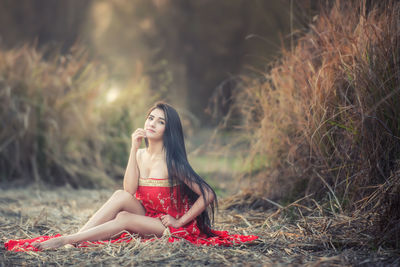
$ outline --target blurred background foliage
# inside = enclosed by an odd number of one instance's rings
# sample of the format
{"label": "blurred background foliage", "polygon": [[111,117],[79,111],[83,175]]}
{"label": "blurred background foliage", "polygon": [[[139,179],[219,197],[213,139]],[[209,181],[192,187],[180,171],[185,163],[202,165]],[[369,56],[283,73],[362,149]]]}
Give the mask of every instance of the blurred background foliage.
{"label": "blurred background foliage", "polygon": [[47,0],[32,1],[24,0],[18,2],[10,0],[1,0],[0,5],[0,27],[1,45],[4,49],[17,47],[27,43],[35,44],[37,48],[45,47],[58,48],[61,53],[68,53],[70,47],[77,42],[88,49],[89,53],[106,65],[112,80],[120,86],[132,77],[140,69],[142,75],[148,76],[152,92],[192,113],[203,123],[209,123],[209,116],[204,112],[215,89],[225,80],[245,69],[253,69],[264,70],[266,61],[275,57],[282,44],[290,42],[289,33],[307,24],[312,10],[311,1],[271,1],[254,1],[238,0],[226,1],[142,0],[55,1]]}
{"label": "blurred background foliage", "polygon": [[[0,157],[0,173],[2,181],[44,181],[51,184],[70,184],[74,186],[103,186],[115,178],[122,178],[129,151],[130,134],[136,127],[142,127],[146,110],[156,100],[163,99],[176,106],[182,117],[185,133],[188,137],[188,151],[196,152],[203,143],[209,143],[210,131],[229,111],[232,94],[237,85],[236,78],[238,73],[261,71],[265,68],[265,62],[274,58],[280,47],[292,39],[288,34],[296,28],[304,26],[312,7],[309,1],[295,5],[289,1],[247,1],[243,0],[225,1],[142,0],[78,1],[24,0],[18,1],[0,0],[0,85],[2,106],[0,115],[2,119]],[[191,153],[191,157],[204,176],[211,176],[199,153]],[[231,170],[225,163],[214,169]]]}
{"label": "blurred background foliage", "polygon": [[[31,180],[53,184],[69,184],[75,187],[82,186],[87,187],[111,185],[111,177],[120,176],[124,171],[122,166],[127,163],[125,158],[130,148],[130,133],[134,126],[144,121],[144,116],[140,111],[144,109],[145,101],[137,101],[139,94],[146,96],[141,90],[147,87],[147,82],[141,78],[131,85],[121,89],[118,95],[112,95],[108,89],[107,75],[103,67],[88,61],[87,53],[81,49],[72,47],[68,55],[47,56],[44,60],[44,54],[29,46],[0,52],[0,98],[1,102],[0,117],[2,124],[0,135],[1,144],[0,151],[0,174],[3,181],[16,181],[26,182]],[[135,103],[137,109],[131,107]]]}

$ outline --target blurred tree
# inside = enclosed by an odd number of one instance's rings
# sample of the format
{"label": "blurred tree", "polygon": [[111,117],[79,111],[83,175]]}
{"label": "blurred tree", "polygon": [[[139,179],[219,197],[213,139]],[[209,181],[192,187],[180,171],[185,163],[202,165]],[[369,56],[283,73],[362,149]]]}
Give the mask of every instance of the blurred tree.
{"label": "blurred tree", "polygon": [[194,118],[198,118],[204,123],[210,123],[209,117],[204,111],[216,89],[220,89],[219,105],[223,108],[218,112],[223,114],[229,107],[229,99],[231,92],[236,85],[234,77],[239,73],[247,72],[262,71],[282,45],[292,40],[291,30],[304,26],[298,18],[298,14],[307,13],[313,6],[315,1],[307,0],[272,0],[268,1],[256,0],[129,0],[75,0],[63,1],[41,0],[32,1],[28,0],[0,0],[0,45],[8,48],[36,40],[39,46],[53,44],[64,52],[78,39],[90,45],[92,54],[106,62],[112,75],[113,81],[123,86],[127,83],[138,73],[148,76],[153,97],[167,100]]}
{"label": "blurred tree", "polygon": [[0,43],[3,47],[10,48],[26,43],[36,41],[38,46],[49,45],[61,48],[61,52],[67,52],[77,39],[87,16],[87,12],[91,4],[91,0],[70,0],[66,1],[38,0],[33,1],[27,0],[0,0]]}
{"label": "blurred tree", "polygon": [[[294,17],[290,18],[290,13],[303,13],[299,4],[291,5],[289,0],[258,1],[238,0],[218,1],[206,0],[198,1],[176,0],[110,0],[108,1],[96,1],[93,6],[91,22],[94,23],[87,29],[98,29],[91,32],[90,37],[97,53],[110,63],[115,76],[123,79],[131,75],[134,63],[143,66],[145,73],[150,76],[151,84],[154,93],[193,114],[204,122],[210,118],[203,112],[215,90],[224,80],[241,72],[249,66],[253,69],[263,69],[281,45],[283,40],[290,31],[291,24],[299,27],[299,20]],[[234,83],[222,83],[225,86],[234,87]],[[231,88],[227,88],[225,97],[229,97]],[[303,0],[305,4],[310,0]]]}

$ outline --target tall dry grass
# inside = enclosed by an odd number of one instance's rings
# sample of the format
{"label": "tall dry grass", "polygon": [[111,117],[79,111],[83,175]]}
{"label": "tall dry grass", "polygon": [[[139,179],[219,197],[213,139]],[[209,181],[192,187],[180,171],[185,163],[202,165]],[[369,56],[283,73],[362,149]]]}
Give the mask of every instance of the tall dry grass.
{"label": "tall dry grass", "polygon": [[69,184],[75,187],[94,187],[109,186],[114,178],[123,174],[130,147],[130,133],[142,118],[144,108],[151,99],[146,101],[146,81],[138,79],[119,90],[120,93],[111,104],[107,99],[109,84],[109,78],[105,69],[90,59],[85,51],[77,46],[67,55],[61,55],[53,51],[39,51],[33,47],[27,46],[6,51],[0,49],[0,119],[1,123],[0,134],[0,181],[20,181],[24,183],[32,181],[54,184]]}
{"label": "tall dry grass", "polygon": [[400,179],[398,162],[400,157],[400,108],[399,102],[400,83],[400,3],[395,1],[338,1],[329,8],[322,8],[315,22],[303,36],[297,40],[297,44],[291,49],[282,51],[282,58],[273,64],[270,70],[257,79],[243,77],[243,88],[236,96],[237,104],[242,112],[246,133],[251,135],[250,153],[253,163],[263,159],[262,164],[254,164],[253,175],[257,177],[254,185],[256,192],[273,199],[292,200],[311,193],[323,200],[329,201],[337,212],[345,210],[368,210],[383,215],[381,233],[391,231],[386,241],[399,246],[400,235],[399,188]]}

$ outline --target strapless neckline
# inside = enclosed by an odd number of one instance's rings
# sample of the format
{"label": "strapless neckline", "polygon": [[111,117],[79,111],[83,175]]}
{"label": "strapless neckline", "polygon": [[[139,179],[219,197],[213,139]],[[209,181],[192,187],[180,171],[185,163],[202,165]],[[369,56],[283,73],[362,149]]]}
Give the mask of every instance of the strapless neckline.
{"label": "strapless neckline", "polygon": [[169,178],[154,178],[150,177],[146,178],[141,177],[138,179],[145,179],[143,180],[148,179],[162,180],[166,180]]}
{"label": "strapless neckline", "polygon": [[[161,187],[171,187],[170,182],[168,178],[140,178],[137,185],[142,186]],[[171,186],[175,186],[179,183],[174,182]]]}

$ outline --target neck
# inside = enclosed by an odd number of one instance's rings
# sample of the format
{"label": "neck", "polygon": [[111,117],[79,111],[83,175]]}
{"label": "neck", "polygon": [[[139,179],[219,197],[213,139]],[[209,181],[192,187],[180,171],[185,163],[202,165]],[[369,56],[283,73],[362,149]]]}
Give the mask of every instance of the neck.
{"label": "neck", "polygon": [[151,155],[155,155],[162,154],[163,152],[163,143],[162,139],[160,140],[152,140],[148,139],[148,143],[147,152]]}

